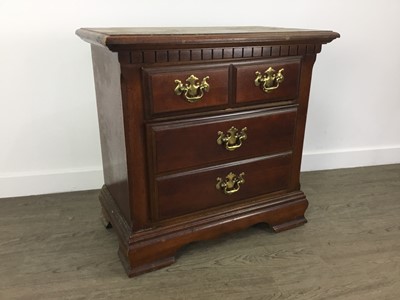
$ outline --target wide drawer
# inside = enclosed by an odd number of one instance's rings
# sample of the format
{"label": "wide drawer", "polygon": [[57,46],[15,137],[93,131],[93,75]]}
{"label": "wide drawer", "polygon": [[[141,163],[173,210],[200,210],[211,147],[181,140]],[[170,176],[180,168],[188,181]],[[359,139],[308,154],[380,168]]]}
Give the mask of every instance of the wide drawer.
{"label": "wide drawer", "polygon": [[144,69],[144,72],[147,84],[146,88],[148,95],[150,110],[152,114],[180,111],[219,106],[228,104],[229,66],[224,66],[210,66],[206,67],[202,66],[192,67],[194,66],[176,67],[170,67],[151,69]]}
{"label": "wide drawer", "polygon": [[[290,152],[273,157],[264,157],[246,160],[219,166],[170,175],[156,178],[155,186],[156,190],[156,197],[155,201],[159,219],[169,218],[189,213],[262,195],[287,189],[289,183],[291,171],[291,163],[292,157]],[[238,182],[241,178],[245,182]],[[219,182],[219,190],[217,187]]]}
{"label": "wide drawer", "polygon": [[235,81],[236,92],[235,93],[237,103],[257,101],[263,101],[267,102],[272,101],[278,101],[294,99],[297,97],[299,88],[300,69],[301,65],[299,57],[294,59],[278,59],[246,64],[234,65]]}
{"label": "wide drawer", "polygon": [[296,107],[286,109],[257,111],[238,114],[171,122],[148,126],[150,145],[152,149],[154,169],[155,173],[159,173],[232,160],[274,154],[292,150],[297,111]]}

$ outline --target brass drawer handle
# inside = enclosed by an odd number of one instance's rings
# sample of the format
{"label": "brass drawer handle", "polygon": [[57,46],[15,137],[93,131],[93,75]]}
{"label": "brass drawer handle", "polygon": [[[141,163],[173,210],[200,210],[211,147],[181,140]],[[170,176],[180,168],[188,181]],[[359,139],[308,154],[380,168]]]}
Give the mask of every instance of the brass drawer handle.
{"label": "brass drawer handle", "polygon": [[278,88],[280,83],[284,81],[284,77],[282,73],[284,70],[283,68],[278,71],[278,73],[271,67],[270,67],[264,72],[264,76],[258,71],[255,72],[256,77],[255,82],[255,86],[261,86],[264,92],[268,93]]}
{"label": "brass drawer handle", "polygon": [[227,132],[225,135],[222,131],[218,131],[218,135],[217,144],[220,145],[224,144],[226,149],[229,151],[232,151],[242,146],[242,141],[247,139],[247,127],[245,127],[240,131],[236,128],[232,126]]}
{"label": "brass drawer handle", "polygon": [[217,180],[216,188],[223,191],[227,195],[235,193],[239,191],[241,183],[243,185],[245,181],[243,177],[246,174],[243,172],[238,175],[239,176],[231,172],[225,177],[225,180],[221,180],[223,179],[219,177],[215,180]]}
{"label": "brass drawer handle", "polygon": [[207,83],[209,76],[204,77],[200,83],[197,83],[199,79],[195,76],[194,75],[190,75],[185,81],[189,83],[184,85],[180,80],[176,79],[175,82],[177,85],[174,90],[174,91],[176,95],[180,95],[184,92],[184,96],[188,102],[193,103],[197,102],[198,101],[203,97],[204,93],[209,91],[210,87],[209,83]]}

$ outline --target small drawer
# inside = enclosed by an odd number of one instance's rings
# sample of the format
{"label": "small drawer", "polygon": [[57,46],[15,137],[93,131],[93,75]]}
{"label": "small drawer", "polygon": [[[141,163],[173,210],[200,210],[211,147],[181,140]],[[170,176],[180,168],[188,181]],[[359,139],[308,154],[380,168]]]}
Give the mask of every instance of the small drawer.
{"label": "small drawer", "polygon": [[229,67],[225,66],[213,67],[214,66],[204,67],[186,67],[168,67],[156,69],[144,69],[144,73],[146,80],[150,110],[152,114],[189,110],[225,105],[228,103]]}
{"label": "small drawer", "polygon": [[274,154],[292,150],[297,111],[296,107],[287,109],[258,111],[224,116],[194,119],[183,121],[167,122],[155,125],[149,125],[148,129],[153,155],[154,168],[156,173],[171,171],[242,158]]}
{"label": "small drawer", "polygon": [[273,157],[264,157],[251,159],[208,168],[181,173],[156,178],[155,186],[157,195],[155,201],[159,219],[164,219],[202,210],[270,193],[286,190],[289,184],[291,171],[291,167],[292,155],[288,153]]}
{"label": "small drawer", "polygon": [[236,102],[239,103],[257,101],[263,101],[267,102],[289,100],[297,98],[298,94],[301,63],[299,58],[294,59],[288,59],[284,60],[280,59],[276,60],[271,59],[271,60],[247,64],[234,65],[236,96]]}

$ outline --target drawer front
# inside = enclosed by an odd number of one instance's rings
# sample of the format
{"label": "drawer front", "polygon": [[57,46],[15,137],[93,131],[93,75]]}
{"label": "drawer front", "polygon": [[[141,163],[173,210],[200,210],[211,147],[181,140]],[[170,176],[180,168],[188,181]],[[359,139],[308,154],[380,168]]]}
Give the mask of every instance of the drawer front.
{"label": "drawer front", "polygon": [[151,113],[154,114],[203,108],[219,106],[228,104],[229,66],[221,67],[169,67],[157,69],[145,69],[144,72],[147,83],[147,89]]}
{"label": "drawer front", "polygon": [[300,69],[301,64],[299,58],[294,59],[281,60],[272,60],[261,62],[234,66],[236,93],[236,102],[238,103],[256,101],[281,101],[294,99],[298,97]]}
{"label": "drawer front", "polygon": [[[280,152],[291,151],[293,143],[297,111],[296,107],[278,110],[265,110],[254,113],[243,113],[234,115],[197,119],[186,121],[171,122],[149,126],[150,139],[152,143],[154,168],[156,173],[166,172],[226,161],[280,153]],[[232,127],[238,129],[236,133],[231,131]]]}
{"label": "drawer front", "polygon": [[[156,179],[156,205],[158,212],[158,218],[163,219],[177,216],[225,204],[233,203],[237,201],[287,189],[289,183],[291,171],[291,154],[287,153],[279,156],[254,159],[232,163],[220,166],[160,177]],[[244,181],[243,183],[237,182],[230,187],[224,186],[223,182],[228,184],[240,179],[240,175]],[[231,172],[236,175],[229,178]],[[221,183],[218,190],[217,183]]]}

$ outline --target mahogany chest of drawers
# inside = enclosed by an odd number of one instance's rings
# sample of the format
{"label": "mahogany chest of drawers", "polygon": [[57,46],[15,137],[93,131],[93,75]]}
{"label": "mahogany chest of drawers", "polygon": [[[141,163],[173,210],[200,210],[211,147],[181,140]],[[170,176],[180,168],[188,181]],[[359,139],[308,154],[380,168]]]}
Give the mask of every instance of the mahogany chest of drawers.
{"label": "mahogany chest of drawers", "polygon": [[299,175],[312,69],[316,56],[322,45],[340,36],[336,32],[262,27],[220,27],[214,28],[92,28],[76,30],[78,35],[91,44],[100,130],[105,183],[100,194],[100,200],[105,219],[114,227],[119,239],[119,256],[129,276],[133,276],[169,265],[175,261],[174,255],[180,247],[193,241],[213,238],[225,233],[239,230],[261,222],[267,223],[277,232],[306,223],[304,214],[309,202],[300,190]]}

